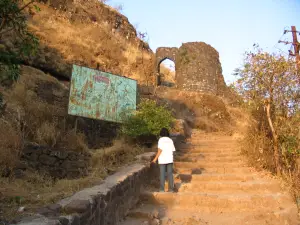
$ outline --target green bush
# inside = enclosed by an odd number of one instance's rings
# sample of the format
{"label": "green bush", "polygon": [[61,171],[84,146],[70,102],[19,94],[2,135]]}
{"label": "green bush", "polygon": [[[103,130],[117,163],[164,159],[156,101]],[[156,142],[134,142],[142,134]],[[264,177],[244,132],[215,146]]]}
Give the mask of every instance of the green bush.
{"label": "green bush", "polygon": [[14,50],[7,49],[4,45],[0,44],[0,84],[4,84],[8,85],[12,83],[18,79],[20,74],[19,66],[24,58],[34,54],[37,49],[39,41],[36,36],[29,32],[27,25],[27,21],[26,10],[33,8],[37,11],[41,10],[34,4],[35,0],[28,1],[24,0],[0,0],[0,40],[5,36],[9,36],[14,44]]}
{"label": "green bush", "polygon": [[164,106],[159,106],[155,101],[147,99],[143,99],[140,103],[136,112],[130,116],[125,119],[122,128],[122,133],[127,136],[131,137],[136,138],[140,136],[158,136],[162,127],[170,129],[174,118],[171,111]]}

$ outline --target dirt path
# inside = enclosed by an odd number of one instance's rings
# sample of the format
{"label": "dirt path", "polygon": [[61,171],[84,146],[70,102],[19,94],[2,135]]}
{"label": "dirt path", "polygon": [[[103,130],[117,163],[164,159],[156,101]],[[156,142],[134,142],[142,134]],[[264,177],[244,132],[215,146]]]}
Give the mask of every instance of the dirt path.
{"label": "dirt path", "polygon": [[160,224],[165,225],[195,225],[210,224],[214,225],[235,224],[264,225],[268,224],[277,225],[299,225],[300,223],[297,214],[297,208],[289,194],[281,185],[280,181],[272,177],[266,173],[256,171],[252,168],[247,166],[244,159],[241,155],[237,142],[233,137],[212,134],[206,135],[195,132],[189,142],[189,146],[183,148],[178,151],[175,164],[175,184],[178,189],[178,193],[157,193],[156,189],[150,188],[141,195],[140,202],[136,209],[132,210],[122,225],[156,225]]}

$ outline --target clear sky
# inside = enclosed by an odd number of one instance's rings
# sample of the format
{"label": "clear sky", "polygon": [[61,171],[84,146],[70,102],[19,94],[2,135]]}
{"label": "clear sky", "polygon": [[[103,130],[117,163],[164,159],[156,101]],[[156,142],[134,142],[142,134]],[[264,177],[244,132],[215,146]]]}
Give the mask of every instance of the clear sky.
{"label": "clear sky", "polygon": [[241,65],[244,53],[247,49],[251,49],[253,44],[257,43],[267,51],[282,51],[283,54],[287,54],[290,47],[283,44],[277,44],[279,39],[291,41],[292,39],[291,33],[282,36],[284,28],[290,29],[290,25],[295,25],[300,32],[300,0],[125,0],[110,0],[110,5],[122,4],[123,8],[122,13],[127,16],[130,22],[138,28],[138,31],[147,32],[151,49],[155,52],[157,47],[180,47],[182,43],[186,42],[201,41],[205,42],[216,48],[220,55],[220,59],[223,69],[223,73],[226,83],[232,82],[235,78],[232,74],[233,70]]}

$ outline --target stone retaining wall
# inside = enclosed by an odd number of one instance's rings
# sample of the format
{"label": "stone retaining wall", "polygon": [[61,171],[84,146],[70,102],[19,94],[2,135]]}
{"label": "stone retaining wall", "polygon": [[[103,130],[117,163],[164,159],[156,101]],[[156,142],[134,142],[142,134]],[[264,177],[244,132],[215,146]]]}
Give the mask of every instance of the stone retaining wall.
{"label": "stone retaining wall", "polygon": [[86,152],[61,151],[55,149],[51,149],[50,147],[28,144],[23,151],[22,159],[29,167],[34,169],[40,171],[48,173],[52,177],[61,179],[64,178],[71,178],[69,179],[81,177],[87,175],[88,171],[89,162],[91,155]]}
{"label": "stone retaining wall", "polygon": [[114,225],[124,218],[129,210],[136,205],[141,191],[146,183],[149,182],[156,171],[157,167],[150,167],[149,161],[153,158],[155,153],[150,152],[139,156],[136,163],[123,169],[111,176],[110,176],[98,185],[81,191],[68,198],[62,200],[55,204],[47,206],[38,210],[38,213],[32,217],[24,219],[13,225]]}

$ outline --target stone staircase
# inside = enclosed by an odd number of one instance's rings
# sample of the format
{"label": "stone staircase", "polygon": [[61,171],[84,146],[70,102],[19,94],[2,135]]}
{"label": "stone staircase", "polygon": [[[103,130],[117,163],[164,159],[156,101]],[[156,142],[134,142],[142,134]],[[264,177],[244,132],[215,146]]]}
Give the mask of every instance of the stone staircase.
{"label": "stone staircase", "polygon": [[158,188],[150,187],[141,194],[139,203],[136,208],[131,210],[122,225],[197,225],[208,224],[217,225],[232,224],[237,225],[242,224],[265,225],[269,224],[280,225],[299,225],[298,210],[292,198],[279,180],[271,176],[265,172],[259,172],[246,165],[244,158],[240,154],[239,148],[236,141],[232,137],[213,134],[200,134],[195,131],[188,145],[178,150],[175,159],[175,185],[178,190],[178,193],[162,193],[156,192]]}

